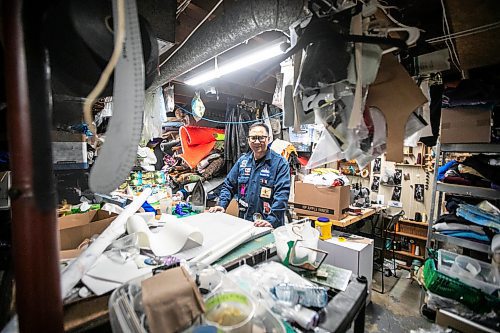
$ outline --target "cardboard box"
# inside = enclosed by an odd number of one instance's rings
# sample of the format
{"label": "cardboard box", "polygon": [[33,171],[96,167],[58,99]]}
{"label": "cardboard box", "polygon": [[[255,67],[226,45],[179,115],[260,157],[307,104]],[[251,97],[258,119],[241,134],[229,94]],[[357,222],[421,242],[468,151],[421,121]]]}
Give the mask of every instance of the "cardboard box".
{"label": "cardboard box", "polygon": [[300,182],[295,182],[294,196],[294,209],[297,214],[327,217],[334,220],[339,220],[347,216],[350,200],[350,186],[332,187],[318,187],[312,184]]}
{"label": "cardboard box", "polygon": [[232,199],[225,212],[230,215],[237,217],[239,217],[239,210],[237,201],[234,199]]}
{"label": "cardboard box", "polygon": [[463,108],[457,107],[455,108],[446,108],[442,109],[441,118],[441,128],[440,141],[442,144],[457,143],[491,143],[492,117],[492,112],[490,109],[482,108]]}
{"label": "cardboard box", "polygon": [[61,259],[73,258],[79,255],[82,251],[77,248],[86,238],[90,239],[94,234],[99,234],[105,230],[117,216],[116,214],[101,210],[97,211],[93,210],[85,213],[68,215],[58,218],[58,225],[60,236],[60,255]]}
{"label": "cardboard box", "polygon": [[366,238],[352,235],[352,237],[356,237],[358,239],[339,241],[338,237],[334,237],[328,240],[319,240],[319,249],[323,250],[329,253],[325,260],[325,263],[352,271],[352,273],[358,276],[366,276],[368,283],[368,290],[369,294],[367,300],[367,305],[371,300],[371,291],[373,268],[373,256],[374,250],[373,239]]}
{"label": "cardboard box", "polygon": [[53,142],[85,142],[87,137],[83,134],[79,133],[72,133],[70,132],[53,130],[52,132],[51,130],[51,138]]}

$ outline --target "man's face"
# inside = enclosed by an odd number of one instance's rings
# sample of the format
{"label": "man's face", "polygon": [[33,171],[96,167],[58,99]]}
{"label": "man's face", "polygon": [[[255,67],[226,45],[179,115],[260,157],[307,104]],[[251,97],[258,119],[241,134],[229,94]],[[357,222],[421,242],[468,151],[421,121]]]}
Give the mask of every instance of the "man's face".
{"label": "man's face", "polygon": [[259,126],[255,126],[257,127],[252,128],[249,132],[248,138],[250,147],[254,154],[260,154],[264,152],[266,152],[269,139],[266,131],[264,127]]}

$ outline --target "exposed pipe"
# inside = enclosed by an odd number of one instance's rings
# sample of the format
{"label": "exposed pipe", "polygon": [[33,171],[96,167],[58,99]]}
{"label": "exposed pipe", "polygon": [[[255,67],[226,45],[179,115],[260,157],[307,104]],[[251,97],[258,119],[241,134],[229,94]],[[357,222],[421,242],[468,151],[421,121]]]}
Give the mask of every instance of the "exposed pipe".
{"label": "exposed pipe", "polygon": [[252,0],[242,1],[235,0],[231,2],[224,1],[224,14],[207,23],[197,30],[187,42],[176,53],[173,57],[160,68],[160,75],[153,83],[148,90],[152,91],[199,65],[261,33],[270,30],[287,31],[290,25],[305,16],[304,6],[307,0]]}
{"label": "exposed pipe", "polygon": [[12,212],[13,254],[15,264],[16,296],[16,307],[19,319],[19,328],[21,332],[63,332],[63,311],[60,284],[58,233],[55,206],[55,191],[52,179],[50,137],[50,113],[51,105],[48,60],[42,44],[41,31],[43,10],[46,1],[30,1],[29,5],[21,0],[4,1],[4,27],[6,83],[8,112],[7,110],[10,158],[12,173],[12,186],[10,191]]}

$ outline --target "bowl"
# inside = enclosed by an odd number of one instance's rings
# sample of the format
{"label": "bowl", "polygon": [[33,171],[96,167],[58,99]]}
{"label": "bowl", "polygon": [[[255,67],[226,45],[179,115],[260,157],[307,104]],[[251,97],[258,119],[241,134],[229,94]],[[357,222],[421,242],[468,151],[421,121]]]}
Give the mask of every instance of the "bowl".
{"label": "bowl", "polygon": [[205,302],[205,306],[206,310],[205,315],[205,322],[210,325],[217,327],[218,331],[224,332],[243,333],[251,333],[253,326],[252,320],[255,313],[255,304],[248,296],[240,292],[226,291],[217,293],[207,298]]}

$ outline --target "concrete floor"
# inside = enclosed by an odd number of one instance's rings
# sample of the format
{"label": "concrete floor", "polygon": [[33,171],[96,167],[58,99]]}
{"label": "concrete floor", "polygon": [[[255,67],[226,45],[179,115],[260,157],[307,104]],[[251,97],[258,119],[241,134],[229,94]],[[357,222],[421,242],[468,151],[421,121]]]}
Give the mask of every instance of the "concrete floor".
{"label": "concrete floor", "polygon": [[[402,277],[398,279],[392,277],[386,278],[384,276],[385,293],[381,294],[372,290],[372,302],[366,307],[365,332],[389,332],[394,333],[405,332],[409,332],[413,329],[424,328],[430,328],[432,324],[420,315],[419,309],[420,295],[420,286],[415,282],[411,283],[412,279],[407,279]],[[374,272],[373,284],[376,289],[380,290],[381,272]]]}

